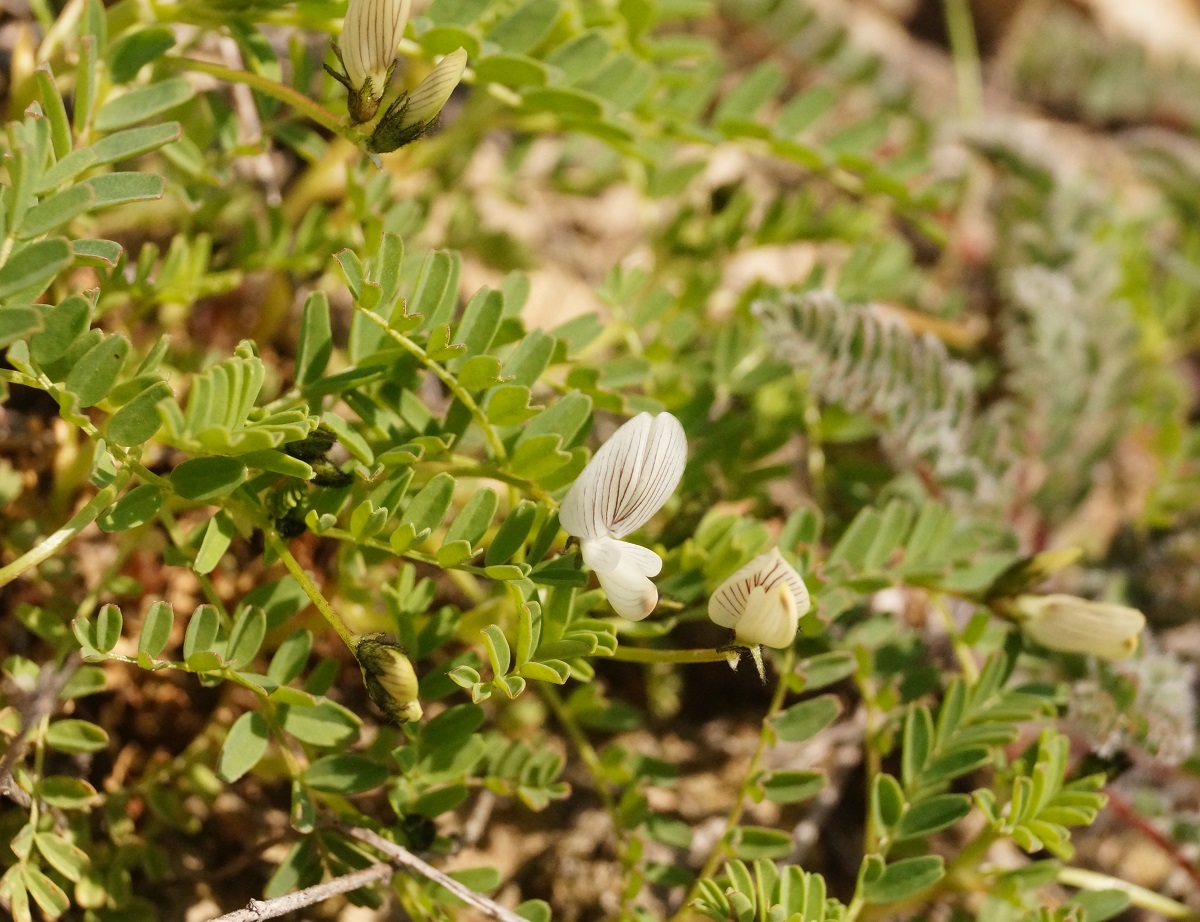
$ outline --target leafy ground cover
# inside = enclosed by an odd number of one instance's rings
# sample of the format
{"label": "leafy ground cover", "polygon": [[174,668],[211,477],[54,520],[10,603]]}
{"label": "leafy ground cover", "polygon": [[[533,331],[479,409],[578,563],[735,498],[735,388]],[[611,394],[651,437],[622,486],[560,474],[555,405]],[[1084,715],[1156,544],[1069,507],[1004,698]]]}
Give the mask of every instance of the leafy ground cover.
{"label": "leafy ground cover", "polygon": [[0,599],[0,905],[16,919],[406,918],[1092,922],[1198,916],[1195,722],[1198,489],[1195,354],[1200,330],[1195,15],[1171,4],[1055,3],[813,3],[788,0],[433,0],[429,3],[250,0],[34,0],[0,24],[8,80],[0,211]]}

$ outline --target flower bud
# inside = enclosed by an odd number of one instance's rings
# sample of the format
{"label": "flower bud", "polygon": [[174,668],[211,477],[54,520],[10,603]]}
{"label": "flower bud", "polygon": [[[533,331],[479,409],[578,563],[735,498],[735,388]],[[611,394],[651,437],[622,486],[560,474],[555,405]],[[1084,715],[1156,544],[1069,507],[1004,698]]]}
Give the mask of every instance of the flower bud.
{"label": "flower bud", "polygon": [[418,681],[413,666],[400,645],[389,641],[381,633],[362,637],[355,647],[354,652],[360,666],[368,694],[381,711],[398,724],[419,719],[424,714],[418,699]]}
{"label": "flower bud", "polygon": [[350,0],[343,25],[341,45],[334,44],[334,49],[345,71],[344,75],[325,68],[349,90],[348,108],[352,122],[359,123],[369,121],[376,113],[395,69],[397,48],[407,22],[411,0]]}
{"label": "flower bud", "polygon": [[1048,648],[1064,652],[1089,654],[1107,660],[1124,660],[1136,650],[1139,636],[1145,625],[1145,616],[1137,609],[1117,604],[1090,601],[1065,594],[1051,594],[1042,596],[1020,595],[1006,604],[1002,611],[1015,619],[1030,638]]}
{"label": "flower bud", "polygon": [[[709,616],[716,624],[734,629],[733,644],[718,649],[729,653],[731,647],[743,646],[749,649],[760,677],[765,680],[760,645],[783,649],[791,646],[798,629],[800,616],[808,612],[811,598],[802,578],[783,557],[777,547],[755,558],[726,579],[711,597],[709,603]],[[730,656],[730,665],[737,669],[737,658]]]}
{"label": "flower bud", "polygon": [[368,150],[375,153],[391,152],[421,137],[431,126],[462,78],[467,62],[467,52],[461,47],[443,57],[431,73],[410,93],[401,95],[385,112],[367,143]]}

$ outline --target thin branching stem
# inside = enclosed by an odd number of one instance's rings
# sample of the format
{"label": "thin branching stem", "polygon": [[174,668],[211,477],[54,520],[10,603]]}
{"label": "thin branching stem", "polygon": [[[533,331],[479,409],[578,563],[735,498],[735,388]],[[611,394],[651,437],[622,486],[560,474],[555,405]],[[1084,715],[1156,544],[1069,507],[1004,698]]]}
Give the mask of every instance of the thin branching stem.
{"label": "thin branching stem", "polygon": [[671,918],[670,922],[679,922],[687,912],[691,902],[698,894],[699,881],[713,877],[727,853],[730,836],[741,819],[764,756],[775,735],[769,721],[781,711],[788,689],[787,678],[794,668],[796,658],[794,649],[788,648],[780,665],[778,681],[767,710],[763,718],[757,745],[724,823],[722,831],[678,910]]}
{"label": "thin branching stem", "polygon": [[411,355],[436,376],[450,392],[468,411],[483,432],[493,456],[501,464],[507,457],[507,452],[497,432],[472,396],[447,369],[430,357],[421,346],[399,331],[391,327],[384,318],[356,303],[355,308],[360,314],[381,328],[394,342]]}
{"label": "thin branching stem", "polygon": [[82,507],[60,528],[24,554],[0,569],[0,588],[49,559],[90,525],[112,504],[131,478],[133,471],[127,466],[118,471],[113,480]]}
{"label": "thin branching stem", "polygon": [[203,73],[229,83],[242,84],[289,105],[299,113],[358,146],[365,140],[361,134],[347,125],[332,112],[293,88],[247,70],[239,70],[211,62],[187,57],[163,57],[162,62],[177,69]]}

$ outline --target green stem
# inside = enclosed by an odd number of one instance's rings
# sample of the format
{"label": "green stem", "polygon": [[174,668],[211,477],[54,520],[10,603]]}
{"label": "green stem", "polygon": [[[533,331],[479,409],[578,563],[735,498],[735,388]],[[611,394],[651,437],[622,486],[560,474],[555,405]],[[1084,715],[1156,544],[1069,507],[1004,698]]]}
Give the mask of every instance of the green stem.
{"label": "green stem", "polygon": [[483,412],[467,390],[463,388],[452,374],[429,356],[418,344],[390,326],[385,319],[356,303],[355,307],[364,317],[377,325],[398,345],[415,358],[438,378],[456,399],[465,406],[482,430],[493,455],[499,463],[507,458],[506,450],[495,429],[487,419]]}
{"label": "green stem", "polygon": [[599,755],[556,691],[544,682],[537,682],[532,685],[538,692],[570,739],[589,773],[592,777],[599,795],[614,824],[614,833],[619,835],[620,829],[619,817],[612,795],[604,778],[604,770]]}
{"label": "green stem", "polygon": [[1200,914],[1174,900],[1122,879],[1098,872],[1072,867],[1063,867],[1058,871],[1057,879],[1059,883],[1086,890],[1093,891],[1116,889],[1125,893],[1134,905],[1167,918],[1195,922],[1200,919]]}
{"label": "green stem", "polygon": [[697,895],[699,882],[713,876],[725,854],[731,832],[740,821],[762,760],[768,747],[768,740],[773,734],[769,722],[781,709],[788,689],[786,678],[792,671],[795,665],[795,650],[789,647],[779,668],[779,680],[763,720],[756,749],[752,756],[743,781],[727,814],[722,832],[678,910],[671,918],[670,922],[678,922],[688,910],[689,905]]}
{"label": "green stem", "polygon": [[116,475],[111,483],[102,489],[59,529],[23,555],[0,569],[0,587],[8,584],[26,572],[47,560],[98,518],[113,502],[134,473],[130,467],[124,467]]}
{"label": "green stem", "polygon": [[162,62],[177,69],[204,73],[226,82],[243,84],[285,103],[306,117],[361,148],[364,139],[361,134],[343,123],[336,115],[313,100],[292,88],[250,71],[239,70],[210,62],[184,57],[163,57]]}
{"label": "green stem", "polygon": [[964,678],[968,684],[973,685],[979,680],[979,669],[969,645],[963,642],[953,617],[946,603],[944,594],[938,593],[931,598],[931,605],[939,616],[951,640],[953,649],[960,666]]}
{"label": "green stem", "polygon": [[969,0],[943,0],[958,93],[959,113],[964,120],[976,120],[982,114],[983,83],[976,37]]}
{"label": "green stem", "polygon": [[357,647],[358,639],[337,614],[308,574],[299,564],[270,524],[265,522],[260,524],[267,544],[277,555],[286,568],[322,615],[352,652]]}
{"label": "green stem", "polygon": [[709,648],[697,649],[662,649],[639,647],[618,646],[610,658],[618,661],[642,663],[671,663],[684,664],[728,661],[728,655]]}

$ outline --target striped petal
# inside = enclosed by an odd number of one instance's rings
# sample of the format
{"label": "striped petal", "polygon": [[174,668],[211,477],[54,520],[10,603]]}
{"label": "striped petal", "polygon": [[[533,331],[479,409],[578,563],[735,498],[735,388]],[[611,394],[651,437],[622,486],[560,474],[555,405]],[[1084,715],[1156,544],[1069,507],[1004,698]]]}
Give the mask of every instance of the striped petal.
{"label": "striped petal", "polygon": [[738,642],[749,647],[760,645],[781,649],[789,647],[796,634],[799,620],[794,594],[785,582],[779,582],[770,590],[757,585],[751,592],[742,615],[735,625],[735,635]]}
{"label": "striped petal", "polygon": [[653,416],[643,413],[624,423],[597,452],[565,496],[560,511],[560,523],[569,534],[582,538],[608,536],[620,538],[636,530],[653,516],[675,490],[686,464],[687,442],[681,424],[669,412]]}
{"label": "striped petal", "polygon": [[362,90],[370,80],[370,93],[377,99],[385,92],[387,74],[392,65],[408,18],[411,0],[350,0],[343,24],[341,47],[347,75],[355,88]]}
{"label": "striped petal", "polygon": [[459,48],[445,56],[423,81],[409,94],[399,125],[400,129],[432,121],[440,112],[460,81],[465,70],[468,56],[464,49]]}
{"label": "striped petal", "polygon": [[[776,591],[777,587],[785,588],[791,600],[790,613],[777,613],[778,617],[797,620],[810,609],[809,593],[801,577],[775,548],[755,558],[726,579],[711,597],[709,604],[709,618],[721,626],[732,628],[741,636],[741,621],[751,612],[751,602],[755,599],[755,605],[761,604],[755,590],[761,590],[761,599],[774,600],[772,604],[781,608],[780,597]],[[765,613],[754,607],[752,623],[756,625],[754,633],[767,633],[760,625]],[[787,646],[796,630],[793,625],[788,637]],[[753,642],[762,644],[767,641],[759,640]]]}

